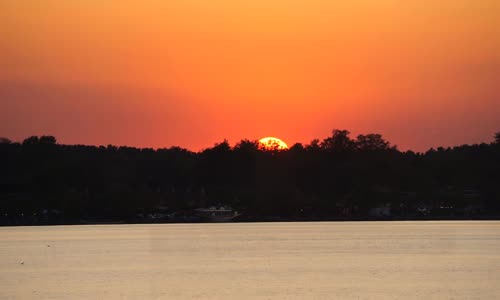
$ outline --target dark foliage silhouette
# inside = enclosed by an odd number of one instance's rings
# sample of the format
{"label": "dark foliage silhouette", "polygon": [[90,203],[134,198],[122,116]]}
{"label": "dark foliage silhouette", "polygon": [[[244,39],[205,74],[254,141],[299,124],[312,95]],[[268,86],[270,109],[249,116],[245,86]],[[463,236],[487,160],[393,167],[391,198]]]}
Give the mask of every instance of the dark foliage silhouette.
{"label": "dark foliage silhouette", "polygon": [[189,217],[195,209],[215,205],[227,205],[243,212],[239,220],[355,220],[374,219],[495,218],[500,212],[500,132],[491,144],[467,145],[457,147],[432,149],[424,153],[400,151],[378,134],[360,135],[352,139],[348,130],[333,130],[330,136],[322,140],[315,139],[306,145],[294,144],[289,150],[263,149],[257,141],[242,140],[233,147],[225,140],[198,153],[177,147],[156,150],[111,146],[59,145],[53,136],[29,137],[21,143],[14,143],[5,138],[0,139],[0,225],[77,223],[87,220],[150,222],[161,212],[167,212],[162,221],[191,221]]}
{"label": "dark foliage silhouette", "polygon": [[10,144],[12,141],[10,139],[2,137],[0,137],[0,144]]}

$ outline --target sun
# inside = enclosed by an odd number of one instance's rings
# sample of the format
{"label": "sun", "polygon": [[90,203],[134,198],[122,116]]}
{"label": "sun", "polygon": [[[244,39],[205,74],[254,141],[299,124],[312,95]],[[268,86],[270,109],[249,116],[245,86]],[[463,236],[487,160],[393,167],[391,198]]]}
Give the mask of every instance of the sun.
{"label": "sun", "polygon": [[288,149],[288,147],[286,143],[279,139],[274,137],[264,137],[259,140],[259,148],[263,150],[284,150]]}

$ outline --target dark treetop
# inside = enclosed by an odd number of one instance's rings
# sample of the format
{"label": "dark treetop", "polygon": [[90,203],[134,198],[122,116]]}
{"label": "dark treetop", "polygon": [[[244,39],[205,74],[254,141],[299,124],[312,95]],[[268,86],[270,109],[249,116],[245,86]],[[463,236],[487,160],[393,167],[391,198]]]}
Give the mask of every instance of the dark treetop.
{"label": "dark treetop", "polygon": [[355,220],[374,219],[495,218],[500,212],[500,133],[496,134],[491,144],[467,145],[451,148],[431,149],[425,153],[401,152],[377,134],[358,135],[354,140],[346,130],[333,130],[331,136],[321,140],[314,140],[308,145],[296,144],[286,151],[261,150],[257,141],[243,140],[233,147],[224,141],[198,153],[177,147],[157,150],[110,146],[104,147],[59,145],[52,136],[29,137],[22,143],[13,143],[5,138],[0,139],[0,225],[77,223],[87,220],[137,222],[198,220],[190,217],[196,209],[216,205],[230,206],[243,214],[236,220]]}

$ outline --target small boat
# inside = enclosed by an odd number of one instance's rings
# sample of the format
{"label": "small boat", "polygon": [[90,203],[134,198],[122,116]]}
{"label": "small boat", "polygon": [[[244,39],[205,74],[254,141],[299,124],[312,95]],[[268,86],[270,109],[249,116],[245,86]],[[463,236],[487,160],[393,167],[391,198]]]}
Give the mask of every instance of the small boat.
{"label": "small boat", "polygon": [[221,207],[211,206],[213,207],[196,209],[195,214],[200,217],[203,221],[210,222],[230,222],[235,218],[240,215],[239,213],[228,206],[219,206]]}

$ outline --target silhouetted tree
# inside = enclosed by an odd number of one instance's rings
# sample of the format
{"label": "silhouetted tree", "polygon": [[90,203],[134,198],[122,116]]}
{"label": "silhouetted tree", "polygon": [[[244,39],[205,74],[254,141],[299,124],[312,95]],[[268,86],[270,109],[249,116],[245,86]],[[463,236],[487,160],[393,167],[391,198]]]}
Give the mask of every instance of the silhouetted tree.
{"label": "silhouetted tree", "polygon": [[235,151],[239,151],[247,153],[255,153],[259,151],[259,142],[254,140],[253,141],[251,140],[243,139],[235,145],[234,149]]}
{"label": "silhouetted tree", "polygon": [[390,146],[389,142],[385,141],[380,134],[370,134],[366,135],[358,135],[356,142],[356,146],[358,150],[363,151],[376,151],[387,150],[391,147]]}
{"label": "silhouetted tree", "polygon": [[332,131],[332,135],[324,140],[321,144],[322,149],[328,152],[347,152],[351,151],[355,149],[355,143],[349,136],[350,132],[346,130],[340,130],[336,129]]}
{"label": "silhouetted tree", "polygon": [[206,149],[202,152],[207,152],[226,153],[230,151],[231,150],[231,146],[229,144],[228,140],[224,139],[222,142],[218,143],[215,144],[214,147]]}
{"label": "silhouetted tree", "polygon": [[305,149],[308,151],[316,152],[321,150],[320,140],[318,139],[314,139],[307,145],[306,145]]}
{"label": "silhouetted tree", "polygon": [[295,143],[295,144],[291,146],[289,150],[293,152],[300,152],[304,151],[305,148],[304,147],[301,143]]}
{"label": "silhouetted tree", "polygon": [[35,145],[39,144],[39,140],[38,136],[33,136],[29,137],[23,140],[23,145]]}
{"label": "silhouetted tree", "polygon": [[0,137],[0,144],[10,144],[13,142],[9,139],[4,137]]}
{"label": "silhouetted tree", "polygon": [[53,136],[41,136],[39,140],[40,145],[41,144],[50,145],[56,144],[56,138]]}

